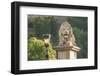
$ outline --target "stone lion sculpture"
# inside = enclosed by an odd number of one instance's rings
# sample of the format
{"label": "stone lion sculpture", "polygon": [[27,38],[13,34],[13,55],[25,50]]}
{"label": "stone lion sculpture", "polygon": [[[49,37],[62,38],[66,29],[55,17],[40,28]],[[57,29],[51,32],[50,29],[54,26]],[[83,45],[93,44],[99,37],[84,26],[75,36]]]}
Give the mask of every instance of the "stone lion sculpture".
{"label": "stone lion sculpture", "polygon": [[59,31],[59,46],[66,47],[72,46],[76,45],[75,40],[75,39],[71,25],[67,22],[63,22],[65,23],[62,23],[60,28]]}

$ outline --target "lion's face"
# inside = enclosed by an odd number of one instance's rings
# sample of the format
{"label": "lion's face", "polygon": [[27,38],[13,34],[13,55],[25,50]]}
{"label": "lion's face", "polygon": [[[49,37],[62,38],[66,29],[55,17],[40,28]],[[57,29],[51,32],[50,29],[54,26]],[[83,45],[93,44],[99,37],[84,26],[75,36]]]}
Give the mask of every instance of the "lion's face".
{"label": "lion's face", "polygon": [[68,39],[70,34],[70,33],[69,29],[65,28],[61,28],[63,29],[60,31],[62,37],[64,37],[64,39]]}

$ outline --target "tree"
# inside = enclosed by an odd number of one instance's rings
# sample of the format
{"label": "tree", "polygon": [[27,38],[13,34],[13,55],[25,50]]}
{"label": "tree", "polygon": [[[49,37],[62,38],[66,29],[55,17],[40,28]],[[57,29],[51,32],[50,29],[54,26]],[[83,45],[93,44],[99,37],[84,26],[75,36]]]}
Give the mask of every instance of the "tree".
{"label": "tree", "polygon": [[[47,58],[45,56],[46,48],[44,44],[44,41],[34,38],[36,37],[31,37],[28,41],[28,60],[44,60]],[[49,59],[56,59],[56,51],[52,49],[52,45],[50,44],[49,43],[48,51],[48,55]]]}
{"label": "tree", "polygon": [[77,45],[81,48],[81,49],[78,54],[78,58],[87,58],[88,56],[88,52],[87,45],[88,47],[87,36],[87,32],[79,29],[80,28],[74,27],[73,29],[75,36]]}
{"label": "tree", "polygon": [[[54,17],[55,16],[28,16],[28,27],[33,29],[32,33],[34,30],[34,36],[40,39],[42,38],[43,34],[51,34],[51,42],[53,46],[57,45],[59,41],[58,34],[58,26]],[[29,29],[28,28],[28,30],[29,30]],[[29,32],[29,34],[30,34],[30,33]],[[30,35],[29,36],[30,38]]]}

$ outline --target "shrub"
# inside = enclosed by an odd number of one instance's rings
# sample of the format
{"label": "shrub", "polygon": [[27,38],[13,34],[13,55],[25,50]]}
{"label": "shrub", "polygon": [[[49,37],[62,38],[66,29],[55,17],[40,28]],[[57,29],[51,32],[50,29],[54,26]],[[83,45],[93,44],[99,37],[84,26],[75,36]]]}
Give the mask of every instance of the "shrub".
{"label": "shrub", "polygon": [[[35,37],[31,37],[30,39],[29,37],[28,44],[28,60],[45,60],[46,58],[45,54],[46,50],[46,48],[43,40],[36,39]],[[56,51],[52,49],[52,45],[50,44],[49,43],[48,52],[48,59],[56,59]]]}

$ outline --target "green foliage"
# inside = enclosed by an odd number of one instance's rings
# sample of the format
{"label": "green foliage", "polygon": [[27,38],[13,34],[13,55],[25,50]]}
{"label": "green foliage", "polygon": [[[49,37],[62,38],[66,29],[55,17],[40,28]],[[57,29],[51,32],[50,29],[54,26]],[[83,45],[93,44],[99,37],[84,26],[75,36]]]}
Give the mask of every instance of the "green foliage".
{"label": "green foliage", "polygon": [[58,25],[57,25],[55,20],[54,17],[55,16],[28,16],[28,27],[33,28],[34,32],[34,36],[37,38],[41,39],[44,33],[45,34],[51,34],[51,41],[52,45],[57,45],[58,43],[58,30],[57,29]]}
{"label": "green foliage", "polygon": [[50,30],[50,25],[52,18],[52,16],[48,17],[50,16],[44,17],[35,17],[35,18],[31,16],[29,16],[29,23],[28,21],[29,27],[34,27],[32,28],[36,31],[35,34],[36,37],[41,38],[43,34],[48,33],[50,33],[51,29]]}
{"label": "green foliage", "polygon": [[[54,17],[57,17],[55,16],[37,16],[29,15],[28,18],[28,27],[33,29],[33,31],[29,32],[29,37],[28,35],[29,42],[31,38],[34,37],[39,38],[35,40],[37,40],[42,38],[43,34],[51,34],[51,44],[49,45],[50,47],[52,43],[52,46],[56,46],[58,45],[59,41],[58,31],[60,26],[59,24],[62,24],[63,20],[63,17],[60,17],[59,15],[58,19]],[[88,36],[87,38],[88,34],[87,36],[88,30],[88,26],[87,28],[88,24],[87,26],[88,22],[88,18],[86,17],[70,17],[72,16],[68,17],[70,16],[66,17],[66,21],[67,21],[71,24],[73,31],[73,32],[75,35],[75,37],[77,45],[78,46],[81,48],[80,52],[78,54],[78,58],[87,58],[88,56],[88,48],[87,50],[88,44]],[[44,50],[42,51],[40,51],[42,55],[42,52],[45,50],[45,47],[43,47],[42,46],[44,46],[44,42],[42,40],[43,44],[42,45],[41,43],[41,49]],[[33,49],[30,51],[33,52],[35,51],[31,51],[35,48],[36,49],[33,45],[33,42],[31,45],[34,47],[29,49]],[[34,44],[37,48],[40,43],[38,41],[37,45],[38,43],[37,47],[35,44],[37,43]],[[32,53],[31,58],[28,59],[31,59],[32,57],[33,55],[34,57],[33,53]],[[55,50],[53,55],[54,55],[55,58]],[[51,57],[51,54],[49,57],[52,58],[53,56]],[[51,47],[50,51],[52,49],[53,51],[52,47]],[[42,57],[43,59],[46,57]],[[49,50],[48,54],[50,52]],[[40,59],[42,60],[41,57]],[[31,43],[30,41],[29,43]],[[40,46],[38,47],[40,48]],[[39,59],[38,57],[37,59]]]}
{"label": "green foliage", "polygon": [[[45,55],[46,49],[44,43],[44,41],[34,38],[36,37],[31,37],[28,41],[28,60],[45,60],[46,59]],[[49,60],[50,59],[56,59],[56,53],[54,49],[53,51],[51,44],[49,44],[48,51]]]}
{"label": "green foliage", "polygon": [[33,32],[29,32],[28,35],[28,39],[32,37],[34,37],[34,33]]}
{"label": "green foliage", "polygon": [[55,60],[56,58],[56,52],[53,48],[52,50],[52,46],[49,42],[48,53],[49,60]]}
{"label": "green foliage", "polygon": [[89,18],[85,17],[68,17],[67,20],[68,18],[68,22],[73,26],[71,27],[76,27],[80,29],[80,30],[87,31],[88,27],[87,29],[87,22],[88,24],[87,20],[88,21],[87,19]]}
{"label": "green foliage", "polygon": [[88,46],[87,41],[87,32],[79,29],[80,28],[74,27],[73,29],[75,36],[77,45],[81,48],[80,52],[78,54],[78,58],[87,58],[88,53],[87,46]]}
{"label": "green foliage", "polygon": [[36,40],[38,39],[32,37],[32,39],[31,37],[28,41],[28,60],[41,60],[45,59],[44,52],[43,53],[44,49],[45,51],[44,42],[40,40]]}

